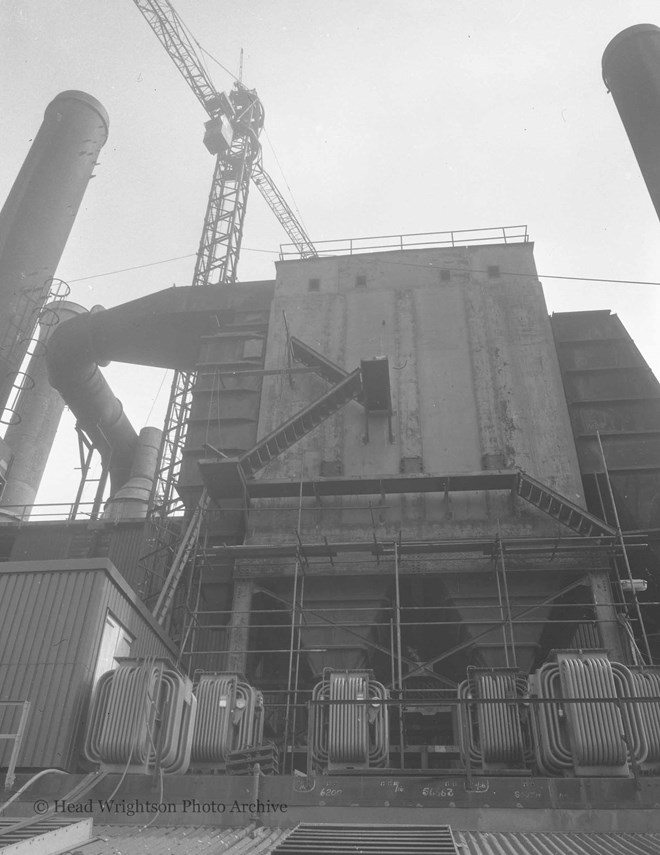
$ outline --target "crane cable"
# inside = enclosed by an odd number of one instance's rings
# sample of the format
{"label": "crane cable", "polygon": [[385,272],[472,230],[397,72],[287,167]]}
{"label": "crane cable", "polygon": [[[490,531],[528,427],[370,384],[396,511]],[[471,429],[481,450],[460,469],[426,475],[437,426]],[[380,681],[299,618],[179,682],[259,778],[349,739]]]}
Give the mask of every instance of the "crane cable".
{"label": "crane cable", "polygon": [[288,190],[298,218],[306,233],[310,233],[309,232],[299,209],[292,190],[289,184],[272,142],[265,127],[264,126],[263,133],[268,143],[274,159],[277,164],[285,184]]}

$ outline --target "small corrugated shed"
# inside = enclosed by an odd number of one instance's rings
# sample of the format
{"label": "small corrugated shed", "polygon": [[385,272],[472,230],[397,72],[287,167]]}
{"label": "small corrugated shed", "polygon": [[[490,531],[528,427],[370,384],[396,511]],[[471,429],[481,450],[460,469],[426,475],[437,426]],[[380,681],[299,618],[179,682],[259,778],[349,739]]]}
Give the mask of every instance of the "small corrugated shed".
{"label": "small corrugated shed", "polygon": [[[0,564],[0,701],[30,701],[31,706],[27,727],[17,765],[23,768],[55,767],[73,771],[77,768],[77,757],[84,717],[89,700],[106,617],[108,613],[125,628],[133,639],[130,655],[176,659],[177,649],[108,559],[68,559],[55,561],[11,562]],[[15,733],[19,711],[0,708],[0,732]],[[10,747],[4,741],[0,746],[0,765],[7,765]]]}
{"label": "small corrugated shed", "polygon": [[108,558],[132,587],[137,590],[143,585],[145,572],[139,561],[140,557],[149,551],[148,539],[153,536],[152,527],[144,521],[77,520],[73,521],[31,521],[29,525],[18,522],[2,521],[2,534],[5,539],[5,550],[10,561],[28,561],[76,558]]}
{"label": "small corrugated shed", "polygon": [[92,841],[77,847],[75,851],[81,855],[164,855],[231,855],[239,852],[243,855],[266,855],[290,833],[292,829],[259,827],[254,823],[242,828],[220,828],[197,826],[160,827],[156,825],[146,828],[131,826],[94,826]]}
{"label": "small corrugated shed", "polygon": [[660,851],[660,834],[646,833],[569,833],[547,832],[496,832],[454,831],[454,837],[460,852],[466,855],[658,855]]}

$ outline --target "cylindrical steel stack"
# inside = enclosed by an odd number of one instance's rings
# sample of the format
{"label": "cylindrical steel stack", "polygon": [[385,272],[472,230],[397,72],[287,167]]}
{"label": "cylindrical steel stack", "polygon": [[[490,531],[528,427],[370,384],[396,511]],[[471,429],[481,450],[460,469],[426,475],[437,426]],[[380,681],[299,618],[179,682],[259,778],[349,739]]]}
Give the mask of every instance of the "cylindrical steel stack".
{"label": "cylindrical steel stack", "polygon": [[636,157],[657,214],[660,219],[660,153],[657,145],[660,134],[660,28],[651,24],[639,24],[623,30],[610,42],[604,52],[602,60],[603,79],[613,98]]}
{"label": "cylindrical steel stack", "polygon": [[46,108],[44,120],[0,214],[0,412],[6,407],[16,375],[23,360],[39,315],[47,298],[49,286],[58,264],[99,153],[108,136],[108,116],[102,105],[90,95],[75,90],[60,93]]}

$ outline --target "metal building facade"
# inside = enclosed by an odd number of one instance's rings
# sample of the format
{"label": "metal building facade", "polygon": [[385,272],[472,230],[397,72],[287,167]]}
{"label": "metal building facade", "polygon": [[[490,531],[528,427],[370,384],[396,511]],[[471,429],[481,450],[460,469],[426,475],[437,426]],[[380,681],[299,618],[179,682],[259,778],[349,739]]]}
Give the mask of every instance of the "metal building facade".
{"label": "metal building facade", "polygon": [[[134,638],[131,652],[138,656],[176,657],[176,650],[110,562],[101,559],[5,563],[0,568],[0,701],[29,701],[31,705],[27,729],[22,746],[20,764],[24,767],[75,769],[78,765],[77,748],[89,698],[106,615],[111,613]],[[2,720],[2,733],[15,731],[17,715],[6,713]],[[6,765],[8,755],[6,748],[0,757]]]}

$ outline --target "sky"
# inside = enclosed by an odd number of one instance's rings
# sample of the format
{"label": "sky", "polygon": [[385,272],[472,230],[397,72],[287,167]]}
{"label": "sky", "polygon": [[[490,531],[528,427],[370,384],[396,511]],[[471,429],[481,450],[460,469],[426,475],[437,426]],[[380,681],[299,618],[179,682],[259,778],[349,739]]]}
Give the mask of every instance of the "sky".
{"label": "sky", "polygon": [[[652,368],[660,377],[660,226],[613,101],[602,83],[600,63],[604,47],[621,30],[636,23],[660,23],[660,6],[653,0],[359,0],[175,0],[176,9],[202,47],[236,75],[243,49],[243,82],[258,92],[266,110],[263,163],[315,240],[527,224],[549,311],[609,309],[618,314]],[[51,100],[64,89],[82,89],[100,100],[110,114],[110,132],[56,274],[70,284],[72,301],[108,307],[172,286],[190,284],[214,163],[202,143],[205,112],[131,0],[1,0],[0,11],[1,134],[0,201],[6,197]],[[280,244],[289,240],[255,189],[249,198],[239,272],[241,280],[273,279]],[[170,388],[164,372],[114,365],[104,372],[136,428],[161,423]],[[71,417],[64,418],[39,498],[40,502],[71,501],[78,481],[76,441]],[[207,63],[218,90],[230,90],[233,77],[209,59]],[[553,279],[559,276],[643,281],[640,285]]]}

